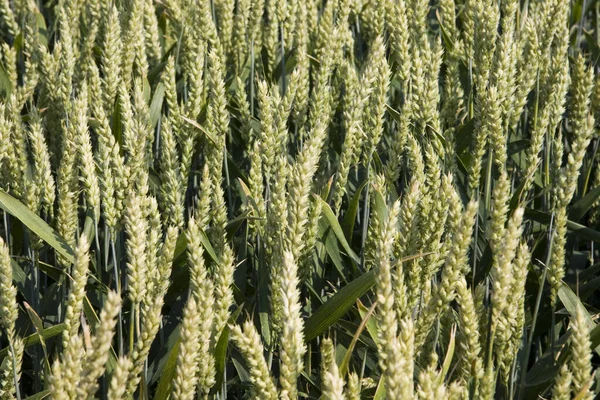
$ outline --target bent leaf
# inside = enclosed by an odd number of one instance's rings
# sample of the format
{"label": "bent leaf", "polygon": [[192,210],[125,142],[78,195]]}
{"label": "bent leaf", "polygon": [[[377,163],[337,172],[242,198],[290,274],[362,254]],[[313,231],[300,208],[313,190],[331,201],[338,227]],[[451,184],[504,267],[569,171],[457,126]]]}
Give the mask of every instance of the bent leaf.
{"label": "bent leaf", "polygon": [[74,263],[74,254],[69,244],[40,217],[34,213],[22,203],[18,200],[0,189],[0,207],[15,217],[34,233],[53,248],[61,255],[67,259],[70,263]]}

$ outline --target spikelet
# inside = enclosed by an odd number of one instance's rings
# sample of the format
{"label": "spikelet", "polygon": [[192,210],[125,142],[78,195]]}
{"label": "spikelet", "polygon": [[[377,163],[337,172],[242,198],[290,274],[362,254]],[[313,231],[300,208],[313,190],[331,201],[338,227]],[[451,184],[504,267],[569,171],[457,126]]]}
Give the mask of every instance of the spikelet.
{"label": "spikelet", "polygon": [[184,207],[183,200],[185,187],[182,183],[179,161],[176,144],[176,140],[170,118],[165,117],[162,121],[161,134],[161,153],[160,162],[162,182],[161,193],[161,204],[165,221],[168,225],[172,225],[181,228],[183,227]]}
{"label": "spikelet", "polygon": [[459,226],[453,234],[453,244],[447,257],[442,272],[441,280],[437,285],[417,324],[415,341],[417,349],[423,344],[436,317],[449,307],[450,302],[455,298],[456,294],[455,286],[460,276],[468,271],[467,260],[468,251],[471,241],[472,232],[478,207],[477,202],[471,201],[464,212]]}
{"label": "spikelet", "polygon": [[125,216],[125,226],[127,235],[126,246],[128,257],[127,269],[128,283],[128,298],[135,304],[141,303],[147,288],[146,285],[146,275],[148,267],[147,262],[147,247],[146,238],[148,227],[148,222],[144,216],[144,212],[142,208],[144,199],[140,195],[132,194],[128,200]]}
{"label": "spikelet", "polygon": [[[568,69],[569,65],[566,61],[566,57],[568,46],[568,33],[566,29],[561,29],[556,41],[555,45],[552,49],[549,62],[545,69],[545,86],[540,95],[540,99],[545,99],[538,108],[539,108],[538,114],[531,130],[530,146],[527,156],[527,166],[524,173],[526,181],[524,185],[524,192],[528,191],[534,178],[534,174],[538,167],[540,160],[540,153],[542,149],[544,136],[547,130],[554,131],[564,111],[565,98],[569,85],[569,78]],[[542,72],[542,66],[539,71]]]}
{"label": "spikelet", "polygon": [[316,172],[320,156],[321,150],[325,137],[325,126],[319,126],[317,131],[313,132],[314,136],[310,140],[299,155],[291,174],[289,185],[290,206],[288,212],[288,228],[287,238],[289,241],[288,248],[295,257],[300,255],[304,248],[304,244],[302,241],[308,221],[309,200],[311,181]]}
{"label": "spikelet", "polygon": [[287,162],[281,157],[277,158],[278,168],[278,172],[272,183],[272,196],[269,208],[265,230],[267,234],[265,238],[265,251],[270,267],[270,292],[272,297],[271,306],[273,328],[277,333],[281,332],[283,317],[282,311],[283,303],[281,299],[283,295],[282,287],[283,267],[282,258],[285,247],[284,246],[282,234],[285,230],[287,220],[288,208],[285,189],[287,180],[288,169]]}
{"label": "spikelet", "polygon": [[395,62],[394,72],[398,75],[399,78],[405,85],[410,75],[411,65],[410,52],[409,48],[410,44],[410,33],[408,27],[406,4],[405,2],[397,2],[392,1],[388,2],[389,6],[387,22],[387,29],[389,30],[392,55]]}
{"label": "spikelet", "polygon": [[41,204],[39,197],[39,189],[37,184],[29,178],[29,164],[27,146],[27,136],[23,122],[17,102],[16,95],[12,94],[6,105],[5,111],[7,120],[10,125],[9,132],[9,137],[8,156],[9,160],[8,165],[10,181],[14,183],[13,189],[17,198],[21,199],[26,205],[37,212]]}
{"label": "spikelet", "polygon": [[590,380],[592,380],[591,349],[591,345],[589,337],[590,328],[585,313],[588,312],[578,305],[575,317],[571,318],[570,327],[572,333],[569,340],[572,353],[569,368],[572,374],[573,393],[582,399],[591,400],[594,396],[590,388]]}
{"label": "spikelet", "polygon": [[88,253],[90,245],[89,239],[84,232],[80,237],[75,250],[75,260],[72,275],[72,279],[71,290],[68,297],[64,320],[65,328],[62,335],[63,339],[62,343],[64,348],[69,348],[72,338],[78,335],[80,324],[80,315],[83,309],[83,300],[85,296],[85,290],[89,269],[89,264],[90,258]]}
{"label": "spikelet", "polygon": [[161,241],[163,237],[163,226],[161,222],[161,217],[158,208],[158,202],[152,195],[146,198],[146,217],[148,221],[148,228],[146,242],[146,259],[147,265],[152,267],[147,272],[146,282],[147,288],[146,293],[155,291],[154,285],[158,278],[159,270],[155,267],[158,263]]}
{"label": "spikelet", "polygon": [[407,101],[401,111],[400,119],[397,130],[392,136],[392,142],[389,151],[389,159],[385,166],[385,174],[388,186],[391,188],[395,186],[400,177],[403,160],[403,156],[410,133],[410,126],[412,117],[411,104]]}
{"label": "spikelet", "polygon": [[[15,48],[6,43],[2,43],[2,58],[3,64],[11,81],[11,86],[16,85],[18,81],[17,62],[17,53]],[[17,90],[16,86],[14,89]]]}
{"label": "spikelet", "polygon": [[40,79],[40,75],[38,71],[39,57],[38,58],[39,49],[41,46],[39,38],[37,34],[37,20],[34,13],[38,12],[37,7],[29,6],[34,10],[30,14],[24,17],[24,29],[22,34],[23,46],[21,50],[23,58],[22,83],[17,92],[17,102],[18,108],[22,108],[25,103],[32,101],[35,90]]}
{"label": "spikelet", "polygon": [[400,398],[406,392],[412,393],[412,378],[408,379],[409,374],[413,375],[406,364],[408,360],[403,357],[407,356],[400,346],[408,344],[405,342],[401,344],[398,334],[398,320],[395,310],[395,302],[392,283],[391,266],[390,258],[394,239],[397,229],[395,225],[400,209],[400,203],[396,202],[392,207],[386,220],[382,222],[380,238],[377,243],[377,248],[375,254],[375,264],[377,268],[376,276],[377,310],[379,333],[378,347],[380,359],[380,366],[383,371],[388,396],[392,398]]}
{"label": "spikelet", "polygon": [[105,303],[99,317],[99,324],[96,329],[95,335],[92,339],[92,347],[88,349],[88,353],[84,367],[81,373],[80,384],[78,388],[78,395],[87,398],[93,398],[98,390],[98,384],[96,380],[104,373],[105,365],[108,360],[114,331],[117,321],[116,319],[119,313],[121,306],[121,297],[115,292],[109,292]]}
{"label": "spikelet", "polygon": [[[418,253],[419,249],[419,234],[417,228],[422,214],[423,206],[419,204],[419,200],[423,195],[422,184],[418,179],[414,178],[404,197],[400,214],[400,227],[395,239],[395,243],[394,254],[398,260]],[[407,308],[401,311],[406,312],[414,307],[419,299],[421,291],[421,272],[416,261],[412,260],[400,264],[394,271],[394,278],[396,283],[395,290],[397,294],[396,305],[398,309]],[[406,293],[402,293],[404,288],[406,288]],[[405,280],[406,284],[399,284]]]}
{"label": "spikelet", "polygon": [[249,150],[251,156],[253,154],[250,152],[252,141],[256,133],[253,128],[251,122],[252,120],[251,107],[246,90],[246,85],[239,76],[236,76],[235,81],[234,100],[237,111],[239,114],[237,118],[240,125],[240,129],[243,140],[249,145]]}
{"label": "spikelet", "polygon": [[66,13],[60,13],[59,18],[60,36],[61,48],[60,57],[58,61],[59,71],[56,99],[60,101],[63,105],[67,102],[71,94],[73,87],[73,77],[75,68],[76,58],[74,42],[76,42],[76,35],[71,32],[72,28],[69,21],[73,21],[75,20],[70,20]]}
{"label": "spikelet", "polygon": [[[263,47],[266,47],[267,61],[265,68],[272,73],[277,67],[277,54],[279,49],[278,42],[278,38],[280,30],[279,23],[283,21],[278,21],[278,14],[277,9],[280,4],[278,1],[272,0],[265,0],[265,9],[266,13],[265,20],[262,27],[263,31],[262,36]],[[281,2],[282,7],[285,3]]]}
{"label": "spikelet", "polygon": [[225,94],[224,77],[224,68],[220,54],[213,48],[209,54],[209,101],[207,109],[207,129],[213,137],[215,142],[208,145],[206,150],[207,164],[210,168],[213,179],[213,185],[220,185],[221,182],[224,152],[226,142],[226,138],[229,128],[229,114],[227,110],[227,99]]}
{"label": "spikelet", "polygon": [[103,94],[105,111],[110,115],[112,112],[117,95],[117,90],[121,81],[121,54],[122,50],[121,31],[118,12],[114,3],[109,9],[104,22],[104,43],[102,56],[103,88]]}
{"label": "spikelet", "polygon": [[[473,144],[472,159],[469,171],[469,187],[472,198],[476,198],[477,192],[480,182],[482,162],[486,149],[488,141],[494,141],[498,145],[492,145],[491,149],[498,148],[503,148],[504,141],[501,129],[501,108],[498,99],[497,87],[491,87],[482,93],[476,104],[478,117],[475,128],[475,136]],[[497,158],[497,164],[504,165],[504,156]]]}
{"label": "spikelet", "polygon": [[203,77],[204,71],[205,48],[203,42],[199,42],[195,44],[195,48],[191,52],[190,61],[183,65],[184,75],[186,81],[188,85],[187,92],[187,100],[184,105],[183,110],[185,115],[189,118],[193,120],[197,119],[206,100],[204,76]]}
{"label": "spikelet", "polygon": [[346,185],[351,167],[358,162],[359,154],[356,150],[361,148],[364,138],[361,132],[362,126],[363,112],[366,100],[363,93],[365,90],[361,89],[355,67],[349,63],[345,63],[344,67],[346,91],[344,98],[344,127],[345,135],[334,187],[333,204],[332,208],[334,212],[339,213],[343,197],[346,191]]}
{"label": "spikelet", "polygon": [[556,184],[556,192],[557,198],[555,206],[555,217],[556,229],[553,237],[551,261],[548,267],[548,276],[551,287],[551,302],[555,302],[559,285],[564,273],[567,216],[566,209],[572,198],[577,187],[577,181],[584,157],[593,132],[594,119],[590,112],[590,96],[593,84],[591,71],[586,68],[582,57],[580,55],[573,66],[572,105],[570,116],[570,121],[573,127],[573,140],[571,144],[571,151],[567,158],[567,162]]}
{"label": "spikelet", "polygon": [[474,82],[478,89],[482,91],[486,88],[490,75],[494,55],[497,43],[497,32],[500,15],[500,11],[496,2],[488,0],[473,1],[475,22],[474,31],[474,78]]}
{"label": "spikelet", "polygon": [[154,3],[150,0],[145,0],[143,6],[143,21],[145,37],[146,51],[150,67],[154,66],[160,59],[162,55],[162,50],[159,35],[158,21],[155,14]]}
{"label": "spikelet", "polygon": [[0,14],[3,23],[6,27],[8,32],[12,37],[16,37],[20,30],[14,13],[11,7],[10,0],[2,0],[0,3]]}
{"label": "spikelet", "polygon": [[324,339],[321,344],[321,351],[322,355],[329,353],[331,353],[331,357],[324,358],[322,364],[321,368],[324,373],[322,383],[322,399],[329,400],[344,400],[343,390],[344,386],[344,382],[341,376],[335,359],[334,348],[331,339]]}
{"label": "spikelet", "polygon": [[263,194],[264,190],[263,166],[260,158],[261,154],[260,150],[261,146],[260,141],[256,140],[250,153],[249,189],[251,200],[249,203],[248,207],[251,211],[252,215],[259,220],[249,220],[249,227],[252,233],[255,234],[263,235],[266,215],[266,208],[265,199]]}
{"label": "spikelet", "polygon": [[32,118],[28,135],[34,162],[34,170],[35,180],[41,183],[42,207],[43,210],[49,218],[53,218],[54,212],[54,204],[56,196],[56,190],[54,177],[52,174],[52,170],[49,150],[46,144],[46,140],[44,136],[43,127],[36,109],[32,110]]}
{"label": "spikelet", "polygon": [[361,391],[360,382],[359,378],[357,374],[353,372],[350,372],[348,378],[348,384],[345,399],[348,400],[360,400]]}
{"label": "spikelet", "polygon": [[166,103],[168,107],[168,115],[171,116],[174,114],[176,115],[180,112],[179,107],[177,95],[176,70],[175,65],[175,57],[171,55],[166,62],[165,68],[161,75],[161,81],[165,87],[165,97]]}
{"label": "spikelet", "polygon": [[281,347],[281,371],[280,382],[281,388],[280,399],[294,399],[298,397],[297,381],[303,368],[303,358],[306,351],[303,332],[304,326],[301,314],[301,310],[298,273],[298,268],[291,252],[286,251],[283,256],[283,264],[281,281],[282,301],[283,302],[282,313],[283,321],[285,321],[282,332]]}
{"label": "spikelet", "polygon": [[194,296],[190,296],[184,310],[183,320],[180,333],[180,343],[174,380],[172,398],[180,400],[192,400],[195,396],[195,392],[198,381],[198,375],[199,367],[198,362],[200,358],[201,344],[200,340],[201,332],[197,327],[201,324],[201,319],[200,305],[197,304]]}
{"label": "spikelet", "polygon": [[390,71],[385,56],[385,49],[382,37],[378,36],[373,43],[364,75],[364,84],[371,87],[371,91],[368,102],[365,107],[364,119],[365,131],[367,135],[364,145],[364,156],[366,160],[370,160],[373,152],[375,151],[383,133],[383,125],[387,99],[387,92],[389,87]]}
{"label": "spikelet", "polygon": [[162,299],[168,288],[170,283],[169,279],[171,272],[171,266],[173,259],[177,239],[178,229],[173,226],[168,226],[166,230],[164,241],[160,249],[157,264],[157,273],[153,276],[156,280],[152,286],[156,292],[152,293],[148,293],[149,299],[145,303],[150,303],[157,299]]}
{"label": "spikelet", "polygon": [[297,62],[296,67],[292,73],[284,101],[290,104],[293,97],[293,117],[297,127],[303,127],[307,117],[309,96],[310,84],[310,61],[308,52],[309,38],[308,27],[306,21],[307,5],[303,2],[298,2],[297,29],[296,27],[295,41],[297,49]]}
{"label": "spikelet", "polygon": [[269,89],[267,83],[262,80],[258,82],[258,101],[260,108],[261,130],[259,138],[260,142],[260,152],[263,165],[264,173],[268,178],[274,175],[273,171],[274,167],[276,152],[276,135],[274,118],[275,112],[273,102],[269,93]]}
{"label": "spikelet", "polygon": [[312,273],[313,256],[315,252],[315,246],[318,239],[319,227],[319,223],[321,219],[322,209],[322,202],[315,195],[311,200],[309,210],[308,225],[304,237],[304,248],[300,260],[300,277],[301,281],[305,281]]}
{"label": "spikelet", "polygon": [[85,34],[81,39],[81,43],[79,51],[79,62],[81,62],[81,67],[76,70],[76,81],[80,83],[84,81],[89,71],[88,67],[92,64],[88,60],[92,59],[92,54],[100,26],[102,2],[95,0],[91,0],[82,5],[80,13],[82,22],[80,25],[80,29],[82,26],[85,30]]}
{"label": "spikelet", "polygon": [[143,83],[141,79],[136,79],[134,83],[132,101],[133,99],[133,119],[131,123],[131,134],[128,138],[132,141],[128,144],[130,151],[130,161],[132,165],[132,177],[136,178],[136,185],[144,195],[148,191],[149,169],[154,160],[154,153],[152,150],[154,142],[154,133],[151,127],[149,107],[145,99]]}
{"label": "spikelet", "polygon": [[528,266],[531,255],[527,245],[522,241],[517,250],[516,256],[512,266],[512,285],[508,292],[507,301],[507,306],[504,311],[504,315],[501,320],[496,329],[496,337],[499,338],[495,342],[498,346],[496,352],[498,359],[498,364],[505,380],[509,377],[509,373],[522,341],[523,329],[525,321],[525,283],[528,272]]}
{"label": "spikelet", "polygon": [[510,288],[513,284],[512,264],[518,245],[522,230],[522,224],[524,209],[520,208],[515,210],[508,222],[502,242],[502,244],[494,254],[494,259],[491,273],[493,280],[493,291],[492,320],[497,322],[501,314],[508,305],[507,300]]}
{"label": "spikelet", "polygon": [[[449,201],[453,190],[453,179],[452,175],[441,176],[439,169],[439,162],[431,147],[426,150],[426,158],[429,166],[434,166],[432,171],[437,178],[429,183],[428,194],[432,199],[436,199],[432,204],[430,208],[429,215],[421,215],[420,220],[421,223],[419,239],[422,251],[426,253],[433,253],[416,260],[419,266],[418,268],[422,269],[421,276],[422,285],[425,287],[430,280],[437,272],[443,261],[443,256],[439,254],[442,247],[442,238],[448,212]],[[435,187],[441,182],[441,187]]]}
{"label": "spikelet", "polygon": [[[64,132],[62,144],[62,155],[57,175],[57,186],[58,204],[57,219],[56,223],[58,232],[72,247],[75,243],[75,237],[78,224],[77,207],[77,198],[78,186],[76,168],[76,155],[75,130],[72,123],[68,127],[64,127]],[[59,257],[59,261],[64,265],[67,261]],[[75,120],[71,117],[70,120]]]}
{"label": "spikelet", "polygon": [[484,370],[484,376],[481,381],[481,383],[479,395],[481,399],[488,400],[493,400],[495,392],[496,386],[496,372],[494,368],[493,363],[488,363],[488,366]]}
{"label": "spikelet", "polygon": [[243,324],[243,328],[238,325],[234,326],[231,331],[232,339],[243,355],[247,363],[250,367],[250,380],[253,386],[253,390],[257,397],[266,400],[276,400],[278,397],[276,389],[263,355],[264,351],[260,336],[251,321],[247,321]]}
{"label": "spikelet", "polygon": [[125,39],[122,54],[121,64],[122,74],[122,82],[126,88],[131,88],[133,84],[134,71],[139,76],[146,76],[148,67],[145,49],[144,26],[144,6],[145,0],[135,0],[132,1],[128,17],[129,17],[127,25],[123,35]]}
{"label": "spikelet", "polygon": [[65,346],[60,359],[55,361],[52,367],[52,374],[50,378],[50,391],[52,398],[59,399],[68,399],[77,398],[77,393],[81,380],[81,375],[83,364],[85,357],[85,350],[83,344],[83,339],[81,335],[76,334],[71,336]]}
{"label": "spikelet", "polygon": [[17,291],[13,283],[13,274],[9,250],[3,239],[0,236],[0,324],[3,333],[7,339],[10,351],[0,366],[0,399],[13,398],[15,393],[19,391],[18,384],[20,376],[21,362],[23,351],[23,343],[21,338],[17,335],[16,328],[16,321],[18,316]]}
{"label": "spikelet", "polygon": [[241,0],[237,5],[233,19],[232,46],[233,60],[235,66],[236,72],[240,70],[248,52],[248,43],[246,39],[248,32],[248,23],[251,10],[252,2],[248,0]]}
{"label": "spikelet", "polygon": [[514,97],[515,101],[512,112],[508,117],[509,127],[515,129],[519,119],[527,102],[527,97],[534,87],[539,63],[538,43],[539,39],[533,20],[527,17],[519,39],[518,47],[522,48],[517,60],[516,71],[516,85]]}
{"label": "spikelet", "polygon": [[558,374],[556,376],[554,381],[554,385],[552,391],[552,398],[558,400],[571,400],[571,395],[572,373],[570,372],[568,363],[564,363],[561,367]]}
{"label": "spikelet", "polygon": [[230,316],[230,308],[234,303],[232,286],[233,286],[235,267],[235,258],[232,247],[227,242],[227,234],[226,229],[227,221],[226,206],[223,200],[222,190],[218,186],[215,192],[219,194],[216,197],[221,199],[221,205],[214,207],[218,210],[215,214],[222,214],[221,222],[219,227],[214,226],[214,231],[218,233],[220,237],[219,244],[215,246],[215,249],[220,255],[218,263],[214,271],[214,290],[215,302],[214,309],[215,319],[213,328],[215,335],[220,336],[221,332],[224,328]]}
{"label": "spikelet", "polygon": [[94,221],[97,223],[100,218],[100,190],[93,153],[90,134],[87,125],[87,97],[85,83],[82,88],[82,92],[75,102],[75,119],[74,121],[76,133],[75,141],[77,148],[79,164],[79,169],[82,180],[86,202],[93,212]]}
{"label": "spikelet", "polygon": [[131,368],[131,361],[128,357],[118,359],[117,365],[113,373],[108,390],[108,399],[122,399],[126,393],[127,386],[128,372]]}
{"label": "spikelet", "polygon": [[141,333],[137,340],[131,353],[131,361],[128,376],[125,383],[127,396],[132,396],[136,389],[141,379],[141,375],[152,344],[160,327],[161,319],[161,313],[163,302],[164,291],[162,291],[155,297],[152,302],[142,304],[141,313],[141,318],[143,322],[141,328]]}
{"label": "spikelet", "polygon": [[433,352],[431,359],[430,365],[419,374],[419,382],[416,389],[417,399],[425,400],[428,399],[440,399],[446,397],[446,389],[443,383],[442,377],[440,376],[441,372],[437,370],[437,355]]}
{"label": "spikelet", "polygon": [[95,119],[100,123],[96,131],[98,140],[98,150],[96,153],[96,163],[99,168],[99,174],[101,202],[103,215],[111,237],[113,241],[116,234],[116,229],[122,217],[124,192],[123,188],[125,185],[124,179],[125,171],[123,158],[120,153],[120,147],[115,140],[111,130],[109,121],[100,104],[94,106]]}
{"label": "spikelet", "polygon": [[[141,310],[142,323],[140,335],[132,350],[130,358],[121,360],[123,364],[118,366],[113,378],[109,392],[114,391],[119,394],[119,398],[123,397],[122,393],[132,396],[136,389],[141,379],[140,375],[144,368],[145,362],[155,337],[160,327],[162,306],[164,302],[164,297],[169,285],[170,268],[172,263],[177,236],[177,230],[173,227],[167,228],[167,234],[159,256],[157,272],[155,275],[156,282],[151,286],[154,290],[142,305]],[[115,377],[119,378],[116,382]]]}
{"label": "spikelet", "polygon": [[219,39],[225,54],[226,54],[230,51],[232,36],[234,18],[233,18],[235,3],[231,1],[223,0],[218,0],[214,2],[214,11],[219,31]]}
{"label": "spikelet", "polygon": [[[202,246],[200,240],[200,226],[193,218],[188,223],[188,230],[186,234],[187,244],[188,264],[190,268],[191,293],[199,309],[195,312],[190,310],[190,318],[198,318],[199,323],[191,324],[189,328],[194,330],[199,342],[198,354],[196,359],[198,383],[201,395],[206,395],[214,383],[214,359],[210,351],[211,334],[214,328],[214,316],[215,312],[214,308],[214,284],[208,275],[208,271],[203,258]],[[186,345],[183,341],[181,345]],[[194,384],[191,388],[195,388]]]}
{"label": "spikelet", "polygon": [[458,316],[459,328],[459,340],[461,352],[460,363],[460,373],[463,378],[467,380],[473,378],[476,386],[479,380],[482,376],[482,369],[483,361],[481,355],[481,347],[479,327],[479,318],[474,303],[473,293],[467,286],[465,278],[461,276],[456,286],[457,298],[460,307]]}

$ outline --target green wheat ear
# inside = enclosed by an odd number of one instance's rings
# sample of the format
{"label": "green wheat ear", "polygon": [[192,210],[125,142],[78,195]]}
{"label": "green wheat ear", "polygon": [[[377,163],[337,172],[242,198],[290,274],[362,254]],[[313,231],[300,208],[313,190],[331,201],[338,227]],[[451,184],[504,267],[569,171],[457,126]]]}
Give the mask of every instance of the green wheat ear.
{"label": "green wheat ear", "polygon": [[597,9],[591,2],[492,0],[198,0],[60,1],[0,0],[0,400],[37,398],[84,399],[345,399],[592,399],[596,394],[595,321],[590,314],[600,306],[592,291],[596,286],[600,172],[595,139],[600,100],[600,79],[595,66]]}

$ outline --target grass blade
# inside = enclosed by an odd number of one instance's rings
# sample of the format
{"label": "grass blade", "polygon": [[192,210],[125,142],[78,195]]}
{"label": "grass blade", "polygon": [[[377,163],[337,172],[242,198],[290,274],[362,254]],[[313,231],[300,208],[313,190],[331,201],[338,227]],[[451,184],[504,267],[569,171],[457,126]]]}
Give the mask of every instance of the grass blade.
{"label": "grass blade", "polygon": [[70,262],[74,263],[74,255],[73,251],[66,241],[40,217],[34,213],[22,203],[18,200],[0,189],[0,207],[15,217],[34,233],[53,248]]}

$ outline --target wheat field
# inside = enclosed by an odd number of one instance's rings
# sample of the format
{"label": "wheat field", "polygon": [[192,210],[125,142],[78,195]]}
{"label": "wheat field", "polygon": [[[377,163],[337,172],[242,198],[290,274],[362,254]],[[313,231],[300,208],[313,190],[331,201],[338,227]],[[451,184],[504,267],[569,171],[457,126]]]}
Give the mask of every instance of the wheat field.
{"label": "wheat field", "polygon": [[600,123],[600,1],[587,0],[0,0],[0,399],[315,399],[338,400],[379,399],[521,399],[592,400],[600,391],[600,327],[597,323],[600,306],[600,170],[597,133]]}

